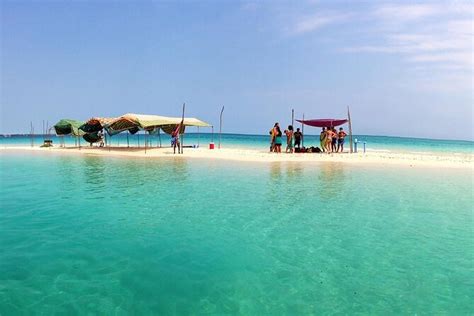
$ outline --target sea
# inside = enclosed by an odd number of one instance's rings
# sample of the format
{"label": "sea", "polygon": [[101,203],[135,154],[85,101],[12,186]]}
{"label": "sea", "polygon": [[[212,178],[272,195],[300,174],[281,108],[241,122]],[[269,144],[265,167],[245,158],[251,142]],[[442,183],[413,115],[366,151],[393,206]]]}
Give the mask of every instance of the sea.
{"label": "sea", "polygon": [[[407,166],[356,164],[332,162],[269,162],[265,163],[196,159],[187,159],[186,155],[167,158],[130,158],[0,150],[0,315],[457,315],[472,315],[474,297],[473,168],[414,168]],[[358,136],[359,146],[366,142],[366,150],[472,154],[473,142]],[[222,147],[268,148],[269,137],[225,134],[220,140]],[[195,134],[185,136],[185,145],[206,146],[212,141],[219,145],[219,135]],[[2,137],[0,146],[31,146],[32,140],[27,136]],[[128,146],[145,146],[145,135],[128,135]],[[111,138],[111,145],[127,146],[125,135]],[[160,146],[158,137],[147,136],[147,146]],[[317,144],[317,136],[307,136],[305,145]],[[43,136],[35,136],[33,146],[43,143]],[[169,146],[169,137],[161,135],[162,146]],[[74,139],[66,138],[66,144],[73,147]],[[57,145],[61,140],[47,136]]]}

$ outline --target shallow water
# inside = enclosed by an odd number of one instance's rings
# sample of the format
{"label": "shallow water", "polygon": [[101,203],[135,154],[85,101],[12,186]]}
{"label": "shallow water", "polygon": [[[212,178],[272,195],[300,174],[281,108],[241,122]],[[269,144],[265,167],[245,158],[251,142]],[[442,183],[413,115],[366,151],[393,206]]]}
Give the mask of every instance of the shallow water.
{"label": "shallow water", "polygon": [[158,314],[162,315],[217,314],[275,315],[316,314],[434,314],[443,313],[462,315],[473,313],[473,184],[472,170],[449,170],[372,167],[333,163],[310,164],[288,163],[245,163],[183,159],[136,159],[39,154],[1,154],[0,267],[0,314]]}

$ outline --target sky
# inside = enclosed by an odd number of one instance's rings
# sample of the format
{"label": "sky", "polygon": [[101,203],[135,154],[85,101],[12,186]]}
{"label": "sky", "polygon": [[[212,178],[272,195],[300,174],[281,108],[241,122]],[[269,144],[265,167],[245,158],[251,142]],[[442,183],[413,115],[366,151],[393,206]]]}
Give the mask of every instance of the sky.
{"label": "sky", "polygon": [[[129,112],[136,113],[181,116],[182,103],[186,102],[186,116],[193,116],[218,126],[220,108],[224,105],[223,132],[234,133],[263,134],[277,121],[285,126],[291,123],[291,109],[298,118],[346,118],[348,105],[351,112],[354,133],[361,134],[473,140],[473,22],[474,6],[468,1],[415,2],[411,1],[187,1],[2,1],[0,8],[1,47],[0,52],[0,133],[28,133],[31,121],[40,132],[43,119],[53,123],[62,118],[87,119],[94,116],[115,117]],[[317,134],[316,129],[307,132]]]}

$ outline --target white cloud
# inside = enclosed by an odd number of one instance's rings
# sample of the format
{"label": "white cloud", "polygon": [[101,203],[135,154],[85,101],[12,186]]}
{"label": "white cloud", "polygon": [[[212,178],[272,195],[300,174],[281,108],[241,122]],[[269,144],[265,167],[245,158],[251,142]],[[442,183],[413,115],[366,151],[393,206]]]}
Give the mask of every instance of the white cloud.
{"label": "white cloud", "polygon": [[474,13],[474,7],[463,4],[459,6],[454,3],[434,3],[430,4],[409,4],[387,5],[374,8],[369,15],[374,19],[374,23],[378,26],[377,30],[372,30],[370,35],[377,44],[348,47],[344,51],[357,52],[398,54],[407,62],[432,65],[438,63],[448,68],[455,69],[467,69],[472,70],[473,62],[473,42],[474,38],[472,14]]}
{"label": "white cloud", "polygon": [[317,13],[312,15],[306,15],[297,17],[294,25],[290,28],[289,33],[293,35],[298,35],[314,31],[319,29],[327,25],[335,23],[344,22],[350,18],[350,14],[338,14],[326,12],[321,13]]}
{"label": "white cloud", "polygon": [[440,7],[428,4],[392,4],[390,5],[383,5],[374,9],[373,13],[377,18],[388,20],[386,21],[394,20],[398,23],[399,22],[414,20],[427,17],[432,16],[439,13]]}

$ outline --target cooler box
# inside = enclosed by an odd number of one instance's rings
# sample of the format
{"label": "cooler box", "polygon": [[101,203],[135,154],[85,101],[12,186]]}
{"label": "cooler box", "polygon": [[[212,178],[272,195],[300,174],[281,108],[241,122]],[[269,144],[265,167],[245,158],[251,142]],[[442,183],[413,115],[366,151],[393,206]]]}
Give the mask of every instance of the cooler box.
{"label": "cooler box", "polygon": [[209,149],[211,150],[215,148],[215,146],[213,142],[212,141],[209,145]]}

